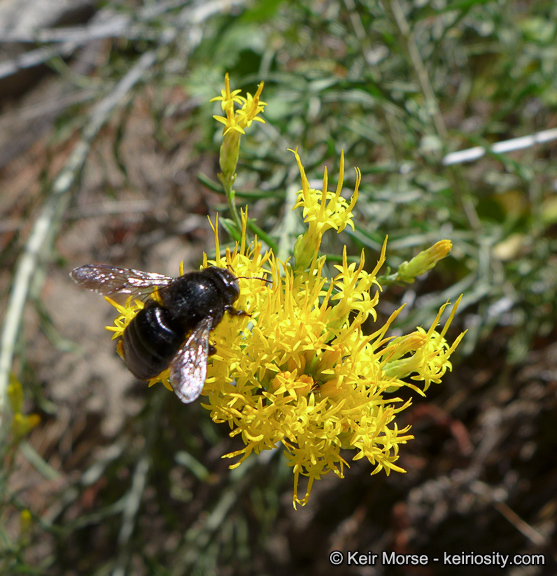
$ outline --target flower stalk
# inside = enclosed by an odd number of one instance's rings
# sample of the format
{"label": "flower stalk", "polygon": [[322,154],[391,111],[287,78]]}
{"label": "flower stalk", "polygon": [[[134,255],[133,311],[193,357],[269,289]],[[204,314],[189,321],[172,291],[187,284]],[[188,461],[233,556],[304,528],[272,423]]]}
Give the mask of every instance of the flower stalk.
{"label": "flower stalk", "polygon": [[[240,96],[240,90],[231,91],[228,73],[225,77],[225,87],[221,92],[221,96],[213,98],[211,102],[220,101],[222,109],[226,116],[213,116],[217,121],[224,124],[223,135],[223,141],[220,148],[219,163],[221,171],[218,176],[223,186],[231,215],[238,232],[241,230],[241,219],[237,208],[233,186],[236,179],[236,168],[239,156],[241,136],[245,134],[245,129],[251,126],[252,122],[265,122],[259,115],[267,104],[259,99],[264,86],[262,81],[254,97],[248,93],[246,97]],[[237,104],[241,108],[236,108]]]}

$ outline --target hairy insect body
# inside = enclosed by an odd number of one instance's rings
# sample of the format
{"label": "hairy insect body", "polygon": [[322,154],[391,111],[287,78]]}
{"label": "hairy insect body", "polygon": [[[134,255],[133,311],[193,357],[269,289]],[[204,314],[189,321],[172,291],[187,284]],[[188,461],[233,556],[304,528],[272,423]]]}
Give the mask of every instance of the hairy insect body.
{"label": "hairy insect body", "polygon": [[166,369],[172,359],[177,353],[184,340],[172,326],[173,322],[170,313],[163,306],[155,305],[142,309],[130,323],[123,334],[123,354],[127,366],[134,376],[140,379],[148,380],[156,376]]}
{"label": "hairy insect body", "polygon": [[161,304],[154,300],[149,301],[130,323],[124,332],[123,339],[123,350],[124,358],[129,369],[137,378],[147,380],[156,376],[166,369],[178,352],[187,336],[206,318],[210,319],[209,331],[214,329],[219,324],[227,310],[235,312],[231,305],[238,297],[228,276],[223,277],[223,270],[210,268],[202,272],[190,272],[176,279],[159,294]]}
{"label": "hairy insect body", "polygon": [[210,332],[220,323],[225,313],[236,315],[246,315],[242,310],[236,310],[232,305],[240,296],[238,279],[230,270],[214,267],[187,273],[177,278],[131,269],[119,268],[102,264],[82,266],[73,270],[70,275],[78,285],[105,295],[120,294],[140,298],[146,303],[124,330],[122,340],[123,356],[128,369],[139,379],[149,380],[169,368],[172,387],[181,401],[187,403],[194,401],[201,394],[207,373],[207,357],[216,351],[209,343]]}

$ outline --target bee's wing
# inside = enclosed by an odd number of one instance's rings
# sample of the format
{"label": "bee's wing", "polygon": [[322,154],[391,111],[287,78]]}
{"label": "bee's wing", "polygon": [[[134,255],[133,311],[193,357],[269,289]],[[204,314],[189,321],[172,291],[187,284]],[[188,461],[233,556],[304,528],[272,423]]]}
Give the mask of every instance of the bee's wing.
{"label": "bee's wing", "polygon": [[114,267],[109,265],[85,265],[72,270],[70,277],[80,286],[86,289],[92,290],[104,295],[120,294],[131,295],[141,297],[152,292],[158,287],[167,286],[174,278],[160,274],[145,272],[138,270]]}
{"label": "bee's wing", "polygon": [[204,385],[207,371],[207,364],[209,345],[209,336],[213,318],[207,317],[201,321],[188,338],[170,364],[170,377],[173,389],[181,401],[185,403],[190,403],[197,399],[201,393]]}

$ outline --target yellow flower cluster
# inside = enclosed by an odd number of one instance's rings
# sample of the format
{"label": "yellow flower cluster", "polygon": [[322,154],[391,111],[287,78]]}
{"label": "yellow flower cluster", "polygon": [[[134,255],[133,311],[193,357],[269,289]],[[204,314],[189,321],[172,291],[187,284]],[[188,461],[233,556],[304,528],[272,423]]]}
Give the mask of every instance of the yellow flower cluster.
{"label": "yellow flower cluster", "polygon": [[[331,229],[341,232],[347,225],[353,228],[352,211],[358,198],[360,172],[356,170],[356,185],[350,203],[341,196],[344,176],[344,159],[341,155],[339,181],[335,192],[329,192],[326,170],[322,190],[311,189],[298,153],[294,151],[303,182],[294,209],[301,209],[307,229],[295,242],[293,261],[280,261],[270,249],[263,253],[261,242],[247,242],[247,212],[241,212],[241,243],[221,255],[217,223],[213,228],[216,246],[216,260],[204,259],[202,267],[215,266],[230,268],[239,279],[240,297],[234,306],[247,312],[247,316],[226,315],[210,336],[217,352],[210,359],[203,393],[213,421],[230,424],[231,436],[240,436],[244,447],[224,457],[239,459],[232,467],[238,466],[251,454],[273,449],[282,444],[294,474],[293,506],[307,503],[314,481],[331,471],[342,479],[347,462],[342,450],[354,450],[353,460],[365,458],[374,466],[372,473],[404,470],[396,465],[400,446],[412,438],[408,426],[400,430],[394,418],[411,403],[392,396],[400,387],[410,387],[422,396],[431,383],[439,382],[450,365],[449,358],[464,334],[450,346],[444,337],[453,319],[458,301],[440,333],[436,330],[446,303],[427,331],[419,327],[409,335],[393,339],[385,335],[401,309],[394,312],[387,322],[371,335],[363,334],[362,325],[370,316],[375,320],[380,287],[376,277],[385,260],[386,240],[374,271],[365,272],[363,251],[359,264],[349,264],[345,248],[342,264],[335,266],[337,273],[332,279],[325,274],[325,257],[318,254],[324,232]],[[242,98],[237,91],[231,92],[228,79],[220,98],[226,117],[215,117],[225,124],[225,136],[221,150],[222,180],[230,194],[239,148],[239,137],[263,109],[264,103],[259,101],[262,84],[254,97]],[[450,242],[443,241],[405,265],[405,277],[409,280],[431,267],[450,250]],[[137,301],[120,306],[108,299],[120,313],[111,329],[117,339],[143,304]],[[168,369],[149,383],[161,381],[171,390]],[[300,478],[308,478],[303,498],[299,496]],[[262,278],[272,278],[272,283],[263,282]],[[234,104],[244,105],[235,111]],[[423,391],[417,384],[423,381]]]}
{"label": "yellow flower cluster", "polygon": [[[373,272],[365,272],[363,253],[359,265],[348,263],[345,249],[342,264],[335,267],[339,273],[331,279],[324,276],[325,257],[318,258],[309,236],[319,245],[323,234],[328,228],[341,229],[351,224],[355,193],[350,205],[340,197],[341,179],[336,194],[310,189],[297,153],[303,184],[296,207],[301,208],[309,224],[307,232],[298,241],[298,258],[312,262],[307,269],[278,260],[270,250],[264,253],[256,238],[249,246],[246,238],[247,212],[242,213],[243,234],[241,243],[221,256],[217,229],[215,225],[216,260],[204,259],[203,266],[230,267],[239,278],[241,294],[235,306],[248,312],[249,317],[226,316],[211,335],[217,353],[210,357],[204,393],[213,421],[230,423],[231,436],[241,436],[244,447],[224,457],[240,459],[232,467],[240,465],[250,454],[272,449],[282,443],[294,474],[294,505],[307,503],[313,482],[331,470],[341,478],[348,464],[341,453],[343,449],[355,449],[354,460],[366,458],[374,465],[373,472],[405,471],[396,465],[400,445],[412,438],[407,427],[400,431],[394,417],[411,403],[388,395],[404,385],[424,394],[415,384],[404,380],[423,381],[425,390],[433,382],[438,382],[450,366],[449,359],[463,334],[450,347],[444,336],[454,316],[456,305],[440,334],[436,331],[444,306],[428,331],[419,328],[409,335],[392,340],[385,335],[399,310],[376,332],[365,336],[361,325],[370,315],[375,319],[379,292],[369,293],[375,284],[379,288],[376,276],[385,259],[386,242]],[[125,308],[117,305],[120,315],[111,329],[118,338],[142,304],[129,301]],[[304,497],[298,497],[300,476],[309,478]],[[170,388],[167,370],[149,383],[160,381]],[[272,277],[272,286],[260,280],[268,274]]]}
{"label": "yellow flower cluster", "polygon": [[[463,335],[450,346],[444,338],[457,306],[439,334],[436,330],[444,305],[428,331],[419,328],[411,334],[392,340],[385,335],[399,310],[376,332],[365,336],[361,325],[370,315],[375,319],[379,292],[369,293],[374,284],[379,288],[376,276],[385,259],[386,242],[373,272],[365,272],[363,254],[359,264],[348,264],[346,250],[336,276],[330,280],[324,274],[325,257],[317,258],[317,253],[304,236],[311,237],[319,244],[326,228],[340,229],[352,224],[351,213],[355,200],[349,204],[337,195],[311,189],[302,169],[303,187],[296,206],[302,209],[310,226],[297,243],[299,257],[312,262],[306,270],[278,260],[271,251],[264,252],[256,238],[249,246],[246,237],[247,213],[242,213],[243,232],[241,243],[221,256],[217,228],[215,225],[216,260],[204,259],[203,266],[229,267],[240,279],[240,297],[235,306],[248,312],[249,317],[226,316],[211,335],[217,351],[209,360],[208,373],[203,393],[209,399],[206,405],[214,422],[229,422],[232,436],[241,436],[244,447],[226,457],[239,457],[238,467],[250,454],[272,449],[282,442],[294,474],[294,505],[307,503],[313,482],[330,471],[343,478],[345,462],[341,449],[355,449],[354,461],[366,457],[374,466],[373,472],[403,471],[396,463],[400,445],[412,438],[407,428],[399,430],[394,417],[411,403],[387,395],[406,385],[423,395],[423,391],[404,378],[424,382],[424,390],[433,382],[438,382],[450,365],[449,358]],[[143,303],[130,301],[123,307],[114,303],[120,313],[112,329],[118,338]],[[309,478],[304,497],[299,498],[298,487],[301,475]],[[161,381],[170,389],[167,370],[149,383]],[[260,280],[268,274],[272,277],[272,286]]]}
{"label": "yellow flower cluster", "polygon": [[[440,334],[435,331],[444,307],[428,332],[418,328],[414,333],[390,342],[384,335],[398,311],[375,334],[364,336],[360,325],[371,315],[375,320],[379,293],[369,294],[385,256],[385,244],[376,268],[370,273],[363,271],[363,254],[359,265],[347,263],[346,250],[336,278],[328,279],[323,274],[324,260],[311,247],[311,265],[307,271],[277,260],[270,251],[262,255],[258,240],[247,247],[245,237],[247,216],[244,212],[242,243],[232,252],[211,262],[205,260],[204,265],[229,266],[239,276],[262,276],[268,268],[272,275],[272,288],[255,279],[241,280],[241,294],[238,305],[250,313],[249,323],[239,329],[237,318],[228,318],[214,331],[217,353],[212,358],[204,391],[209,401],[207,406],[215,422],[229,422],[232,436],[241,435],[245,447],[225,457],[239,457],[238,465],[253,452],[258,453],[282,443],[294,474],[294,505],[306,503],[314,481],[331,470],[341,478],[346,464],[340,449],[349,448],[356,450],[354,460],[366,458],[375,466],[373,473],[394,470],[403,472],[395,463],[400,445],[411,439],[407,428],[399,430],[394,420],[396,414],[408,406],[397,398],[385,398],[385,394],[407,385],[421,393],[421,389],[401,379],[405,377],[424,381],[424,390],[432,382],[438,382],[450,364],[447,360],[463,335],[450,347],[444,337],[455,311]],[[302,208],[309,225],[306,235],[320,243],[324,231],[329,228],[341,229],[352,224],[351,213],[355,200],[349,204],[340,198],[341,178],[336,195],[310,189],[297,154],[304,185],[296,206]],[[309,478],[304,498],[297,496],[300,476]],[[312,246],[303,236],[298,243],[299,247]],[[299,257],[308,257],[300,247]]]}
{"label": "yellow flower cluster", "polygon": [[[241,90],[230,91],[230,86],[228,74],[225,75],[225,89],[221,91],[221,97],[212,98],[211,102],[220,100],[222,109],[226,113],[226,117],[215,115],[214,118],[225,125],[223,132],[224,138],[221,147],[219,159],[222,172],[221,180],[226,187],[231,187],[239,155],[241,135],[245,134],[245,129],[255,122],[266,123],[258,114],[262,113],[267,104],[259,99],[264,86],[262,81],[254,97],[248,93],[247,97],[239,96]],[[236,104],[242,107],[236,108]]]}
{"label": "yellow flower cluster", "polygon": [[297,202],[293,209],[301,207],[304,220],[309,225],[307,233],[299,237],[294,249],[294,254],[297,270],[315,266],[324,232],[329,229],[334,229],[339,233],[343,231],[347,225],[354,227],[352,220],[352,210],[358,198],[358,190],[361,179],[361,172],[356,168],[356,181],[355,190],[349,205],[341,195],[342,186],[344,178],[344,153],[341,154],[339,182],[335,193],[328,191],[328,180],[327,169],[324,170],[323,186],[322,191],[311,189],[298,153],[291,150],[294,154],[301,174],[302,182],[302,188],[299,192]]}
{"label": "yellow flower cluster", "polygon": [[[253,121],[264,123],[264,120],[257,115],[265,110],[263,109],[267,104],[259,100],[265,83],[261,82],[255,95],[247,94],[247,97],[240,96],[241,90],[230,91],[229,77],[226,73],[225,80],[225,89],[221,90],[221,96],[211,99],[211,102],[220,101],[222,109],[226,114],[226,117],[219,116],[215,115],[214,118],[225,125],[224,135],[231,131],[236,131],[241,134],[245,134],[245,128],[249,127]],[[235,104],[241,105],[241,108],[235,108]]]}

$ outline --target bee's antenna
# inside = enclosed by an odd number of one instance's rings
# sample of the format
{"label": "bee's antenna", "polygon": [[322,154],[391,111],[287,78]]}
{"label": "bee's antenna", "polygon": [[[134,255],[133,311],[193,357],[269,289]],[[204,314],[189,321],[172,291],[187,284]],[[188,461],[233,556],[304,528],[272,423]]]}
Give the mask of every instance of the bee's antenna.
{"label": "bee's antenna", "polygon": [[272,283],[272,280],[266,279],[268,278],[254,277],[236,277],[239,279],[257,279],[268,283]]}
{"label": "bee's antenna", "polygon": [[[257,277],[253,277],[237,276],[237,279],[257,279],[268,283],[272,283],[272,280],[270,280],[266,278]],[[233,268],[229,265],[227,263],[227,267],[233,274],[234,272]]]}

